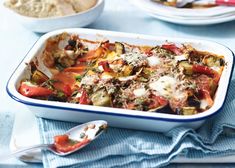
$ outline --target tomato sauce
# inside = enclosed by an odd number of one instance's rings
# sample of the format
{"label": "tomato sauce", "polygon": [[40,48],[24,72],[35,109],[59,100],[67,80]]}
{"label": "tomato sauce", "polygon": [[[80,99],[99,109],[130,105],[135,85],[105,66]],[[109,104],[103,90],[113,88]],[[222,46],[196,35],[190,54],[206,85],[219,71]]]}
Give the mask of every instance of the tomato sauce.
{"label": "tomato sauce", "polygon": [[81,141],[77,141],[75,140],[69,139],[69,136],[65,134],[66,135],[59,135],[54,137],[54,144],[55,148],[58,152],[62,152],[64,153],[68,152],[73,151],[80,148],[81,147],[89,143],[90,141],[89,139],[85,139]]}

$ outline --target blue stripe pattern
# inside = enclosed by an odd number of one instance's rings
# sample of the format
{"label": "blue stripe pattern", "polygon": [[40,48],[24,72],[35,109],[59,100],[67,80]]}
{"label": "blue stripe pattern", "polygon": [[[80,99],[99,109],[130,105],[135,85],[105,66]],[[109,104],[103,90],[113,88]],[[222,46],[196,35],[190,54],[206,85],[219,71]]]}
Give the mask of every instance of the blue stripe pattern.
{"label": "blue stripe pattern", "polygon": [[[230,86],[227,99],[222,112],[214,116],[205,123],[202,127],[197,130],[193,130],[185,127],[176,128],[166,133],[157,133],[114,128],[109,128],[108,132],[103,134],[95,141],[83,149],[71,155],[64,157],[60,157],[48,152],[43,151],[43,163],[45,168],[54,167],[76,167],[83,168],[87,167],[91,168],[108,167],[134,168],[139,167],[159,167],[168,165],[170,161],[180,154],[188,158],[198,158],[226,156],[235,154],[235,76],[234,72]],[[38,121],[41,134],[41,139],[42,143],[53,143],[53,135],[62,134],[68,129],[78,124],[76,123],[62,122],[38,118]]]}

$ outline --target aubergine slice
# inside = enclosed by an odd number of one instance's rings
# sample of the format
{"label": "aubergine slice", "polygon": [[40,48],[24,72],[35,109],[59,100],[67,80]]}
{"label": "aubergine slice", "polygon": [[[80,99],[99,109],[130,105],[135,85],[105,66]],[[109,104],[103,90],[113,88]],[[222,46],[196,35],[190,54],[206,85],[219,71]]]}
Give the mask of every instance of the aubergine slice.
{"label": "aubergine slice", "polygon": [[168,114],[176,114],[171,108],[169,104],[168,104],[164,106],[160,106],[156,108],[148,110],[151,112],[163,113]]}
{"label": "aubergine slice", "polygon": [[119,42],[115,42],[115,50],[117,54],[121,54],[120,55],[125,53],[125,48],[123,44]]}

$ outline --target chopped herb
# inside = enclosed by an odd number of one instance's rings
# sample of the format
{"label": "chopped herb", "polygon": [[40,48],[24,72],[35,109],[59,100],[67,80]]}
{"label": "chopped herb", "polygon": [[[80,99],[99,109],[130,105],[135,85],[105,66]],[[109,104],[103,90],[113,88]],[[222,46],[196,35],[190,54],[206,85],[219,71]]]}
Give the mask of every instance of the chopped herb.
{"label": "chopped herb", "polygon": [[64,97],[65,96],[64,92],[60,91],[57,91],[57,96],[60,97]]}
{"label": "chopped herb", "polygon": [[81,82],[82,78],[82,76],[80,75],[78,75],[75,77],[76,81]]}

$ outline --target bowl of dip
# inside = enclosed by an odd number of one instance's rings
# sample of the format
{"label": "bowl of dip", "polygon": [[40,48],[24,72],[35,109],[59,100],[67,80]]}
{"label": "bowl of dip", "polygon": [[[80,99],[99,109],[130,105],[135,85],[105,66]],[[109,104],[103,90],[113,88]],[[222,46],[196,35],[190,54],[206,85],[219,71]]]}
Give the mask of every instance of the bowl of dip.
{"label": "bowl of dip", "polygon": [[79,27],[83,27],[88,25],[95,21],[99,17],[102,12],[104,8],[104,0],[87,0],[89,1],[72,0],[64,1],[60,0],[58,1],[54,0],[50,1],[46,0],[47,1],[25,0],[7,0],[4,4],[10,11],[14,13],[16,20],[22,24],[26,28],[34,32],[43,33],[63,28]]}

